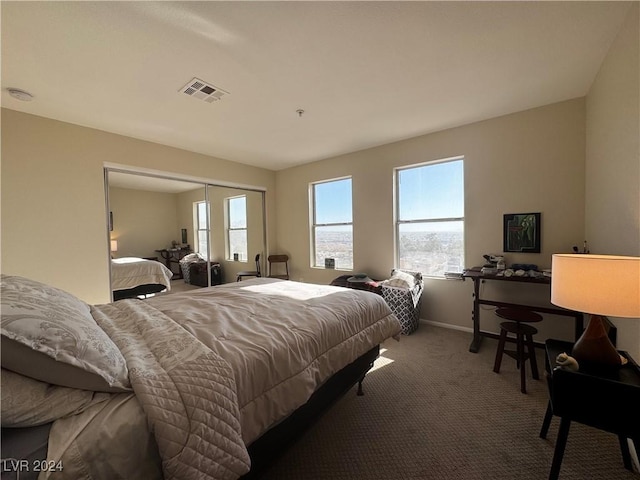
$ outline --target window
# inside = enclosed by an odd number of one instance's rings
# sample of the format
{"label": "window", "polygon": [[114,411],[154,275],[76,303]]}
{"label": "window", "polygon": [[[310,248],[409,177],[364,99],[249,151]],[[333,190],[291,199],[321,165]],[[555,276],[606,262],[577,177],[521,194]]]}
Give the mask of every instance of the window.
{"label": "window", "polygon": [[334,259],[336,269],[349,270],[353,268],[353,234],[352,211],[352,182],[350,178],[315,183],[311,184],[310,192],[312,199],[311,204],[313,208],[311,213],[312,219],[312,238],[313,266],[325,268],[325,259],[329,258]]}
{"label": "window", "polygon": [[195,237],[197,240],[196,251],[207,258],[207,234],[208,228],[207,221],[208,213],[207,202],[195,202],[195,219],[196,233]]}
{"label": "window", "polygon": [[242,196],[226,198],[227,208],[227,230],[228,260],[234,260],[247,261],[247,219],[246,196]]}
{"label": "window", "polygon": [[464,193],[463,158],[455,158],[396,170],[396,250],[398,268],[421,272],[427,276],[444,276],[445,272],[462,272],[464,264]]}

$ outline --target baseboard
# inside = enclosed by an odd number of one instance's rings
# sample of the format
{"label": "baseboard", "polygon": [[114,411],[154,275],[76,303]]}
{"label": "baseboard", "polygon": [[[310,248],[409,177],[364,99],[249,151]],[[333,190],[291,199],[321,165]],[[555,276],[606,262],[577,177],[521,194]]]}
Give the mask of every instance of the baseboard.
{"label": "baseboard", "polygon": [[[422,319],[420,319],[419,322],[425,325],[429,325],[453,330],[460,331],[471,334],[473,337],[473,329],[469,327],[465,327],[461,326],[438,322]],[[499,339],[499,333],[487,331],[483,331],[483,337],[490,337],[495,339]],[[534,341],[535,347],[540,348],[544,348],[544,342]],[[512,342],[516,341],[513,338],[510,337],[506,340]]]}
{"label": "baseboard", "polygon": [[470,327],[466,327],[444,323],[424,319],[420,318],[419,322],[423,324],[435,326],[454,330],[461,331],[468,333],[473,333],[473,329]]}

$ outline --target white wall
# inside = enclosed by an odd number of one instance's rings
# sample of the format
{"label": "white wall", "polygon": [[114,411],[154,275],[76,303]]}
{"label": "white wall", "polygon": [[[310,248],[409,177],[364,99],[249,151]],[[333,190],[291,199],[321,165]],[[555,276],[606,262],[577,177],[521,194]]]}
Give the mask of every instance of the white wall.
{"label": "white wall", "polygon": [[[2,273],[27,277],[62,288],[90,303],[110,301],[108,231],[103,168],[105,164],[121,164],[137,168],[158,170],[172,174],[266,188],[268,219],[275,219],[274,196],[275,176],[274,172],[157,144],[9,110],[2,108],[2,169],[1,188],[2,222],[1,239]],[[275,230],[268,228],[271,242],[275,242]]]}
{"label": "white wall", "polygon": [[[586,99],[586,184],[585,209],[586,237],[589,241],[592,253],[640,256],[640,90],[639,71],[640,45],[639,24],[640,9],[637,2],[630,11],[626,20],[603,63]],[[618,328],[618,347],[629,351],[636,360],[640,359],[640,319],[612,319]]]}
{"label": "white wall", "polygon": [[[530,110],[277,172],[277,228],[278,250],[291,256],[292,279],[326,284],[344,272],[310,268],[308,186],[310,182],[350,175],[353,179],[354,271],[367,273],[374,278],[386,278],[394,264],[393,171],[396,167],[463,155],[465,159],[465,251],[467,268],[484,263],[483,253],[501,253],[503,216],[507,213],[542,212],[542,252],[538,254],[506,254],[507,263],[533,263],[542,268],[550,267],[552,253],[571,251],[572,245],[581,244],[584,234],[584,189],[585,117],[584,98],[569,101]],[[471,328],[472,283],[431,278],[426,283],[421,318],[460,327]],[[515,287],[486,283],[486,294],[499,298],[548,305],[549,286]],[[549,321],[540,326],[540,339],[549,336],[572,339],[573,321],[551,316]],[[493,311],[482,311],[483,329],[496,331]]]}

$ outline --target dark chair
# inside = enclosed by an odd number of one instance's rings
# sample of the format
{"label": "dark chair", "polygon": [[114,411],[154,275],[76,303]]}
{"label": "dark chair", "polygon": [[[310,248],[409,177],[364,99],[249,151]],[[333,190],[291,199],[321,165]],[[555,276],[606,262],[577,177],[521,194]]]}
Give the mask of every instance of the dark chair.
{"label": "dark chair", "polygon": [[[288,265],[289,257],[285,253],[280,255],[269,255],[267,261],[268,259],[268,277],[289,280],[289,269]],[[273,271],[273,266],[276,265],[276,270],[282,273],[274,274]]]}
{"label": "dark chair", "polygon": [[[517,367],[520,371],[521,377],[521,392],[526,394],[526,361],[529,360],[533,379],[537,380],[539,377],[535,352],[535,347],[533,341],[533,335],[539,332],[535,328],[524,323],[532,323],[542,321],[542,316],[533,312],[521,309],[501,308],[494,313],[499,317],[511,320],[500,324],[501,333],[495,359],[493,372],[499,373],[503,354],[503,352],[515,359]],[[516,351],[512,351],[504,350],[508,332],[516,335]],[[526,346],[528,352],[524,351]]]}
{"label": "dark chair", "polygon": [[241,271],[237,273],[237,277],[236,281],[239,282],[244,277],[261,277],[260,258],[260,254],[255,255],[255,261],[256,269],[252,271]]}

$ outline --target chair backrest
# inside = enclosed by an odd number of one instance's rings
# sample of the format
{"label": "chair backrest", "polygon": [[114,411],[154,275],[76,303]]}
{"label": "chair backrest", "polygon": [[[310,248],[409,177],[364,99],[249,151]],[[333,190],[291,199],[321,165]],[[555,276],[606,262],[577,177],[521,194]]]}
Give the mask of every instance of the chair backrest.
{"label": "chair backrest", "polygon": [[260,253],[257,253],[255,257],[256,271],[258,274],[258,276],[261,276],[260,256]]}
{"label": "chair backrest", "polygon": [[[268,273],[268,277],[285,279],[289,280],[289,272],[288,263],[289,259],[288,255],[284,254],[280,254],[278,255],[269,255],[267,260],[269,269]],[[284,270],[285,273],[274,274],[272,269],[274,264],[283,264]]]}

